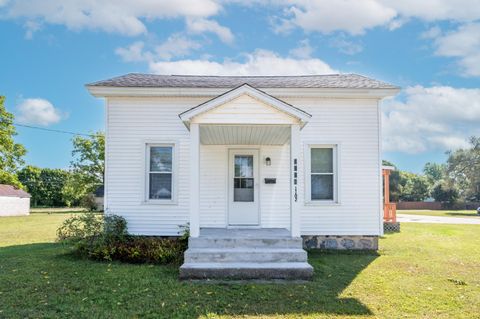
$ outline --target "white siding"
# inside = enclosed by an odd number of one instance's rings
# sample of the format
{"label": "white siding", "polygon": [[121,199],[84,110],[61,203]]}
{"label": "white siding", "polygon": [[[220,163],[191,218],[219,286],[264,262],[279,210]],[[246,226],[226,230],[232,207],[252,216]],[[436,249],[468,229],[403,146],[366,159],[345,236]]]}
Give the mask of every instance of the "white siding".
{"label": "white siding", "polygon": [[[178,225],[185,225],[189,220],[189,203],[188,199],[189,189],[189,132],[179,118],[178,114],[205,101],[205,99],[197,98],[116,98],[108,100],[106,176],[106,206],[108,213],[117,214],[126,218],[131,233],[150,235],[178,235]],[[176,143],[177,167],[176,186],[177,194],[176,203],[168,205],[146,203],[145,186],[145,165],[146,143]]]}
{"label": "white siding", "polygon": [[22,216],[29,215],[30,205],[30,198],[25,198],[5,196],[0,196],[0,216]]}
{"label": "white siding", "polygon": [[251,124],[286,124],[297,123],[297,120],[293,118],[289,115],[246,94],[244,94],[228,102],[205,113],[198,115],[191,122],[198,123],[223,124],[236,124],[240,123]]}
{"label": "white siding", "polygon": [[[179,225],[187,224],[189,217],[189,132],[177,115],[203,102],[206,98],[159,98],[112,98],[108,100],[107,141],[106,203],[108,212],[123,215],[127,219],[131,233],[151,235],[177,235]],[[326,205],[305,205],[304,183],[306,178],[303,165],[303,151],[299,163],[299,199],[301,203],[301,233],[325,235],[377,235],[381,233],[380,204],[379,122],[377,99],[319,99],[298,97],[283,100],[313,115],[310,121],[301,131],[302,150],[309,144],[339,144],[339,203]],[[266,227],[290,227],[289,141],[284,146],[256,146],[260,151],[260,196],[261,226]],[[200,156],[200,227],[221,227],[226,225],[228,145],[201,145]],[[154,205],[145,202],[145,142],[158,143],[176,143],[178,160],[177,189],[178,197],[173,205]],[[277,185],[265,185],[262,180],[266,177],[277,177]],[[263,164],[266,156],[272,157],[272,166],[268,167]],[[248,112],[241,117],[235,115],[236,119],[256,116]],[[242,105],[246,110],[250,110],[249,106]]]}
{"label": "white siding", "polygon": [[305,202],[304,184],[310,177],[304,175],[303,157],[308,144],[338,144],[339,167],[339,204],[304,204],[301,210],[301,234],[306,235],[320,234],[325,235],[380,235],[380,195],[379,130],[378,107],[377,100],[331,99],[292,98],[285,101],[312,114],[312,118],[301,132],[302,144],[302,157],[299,164],[299,188],[302,192],[301,197]]}
{"label": "white siding", "polygon": [[[225,227],[227,224],[226,217],[228,206],[228,195],[227,191],[228,183],[228,149],[249,148],[259,149],[259,173],[260,181],[258,181],[260,189],[260,222],[262,227],[277,227],[290,228],[289,189],[290,189],[289,172],[289,144],[280,146],[265,146],[257,145],[247,146],[201,145],[200,155],[201,159],[200,165],[201,169],[200,184],[200,223],[201,227]],[[277,178],[276,184],[264,184],[264,178]],[[265,166],[265,157],[271,157],[271,166]]]}

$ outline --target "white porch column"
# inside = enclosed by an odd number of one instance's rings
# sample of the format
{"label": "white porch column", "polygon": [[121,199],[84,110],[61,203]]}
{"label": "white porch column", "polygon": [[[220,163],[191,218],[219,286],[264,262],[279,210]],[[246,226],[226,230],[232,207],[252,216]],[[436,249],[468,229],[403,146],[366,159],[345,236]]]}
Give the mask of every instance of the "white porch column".
{"label": "white porch column", "polygon": [[199,124],[192,123],[190,126],[190,195],[190,237],[198,237],[200,232],[199,217],[199,194],[200,172],[200,139]]}
{"label": "white porch column", "polygon": [[300,139],[300,124],[292,124],[291,127],[290,152],[291,168],[291,198],[290,202],[291,220],[291,233],[292,237],[300,237],[300,208],[299,210],[301,200],[300,196],[299,181],[299,159],[301,150]]}

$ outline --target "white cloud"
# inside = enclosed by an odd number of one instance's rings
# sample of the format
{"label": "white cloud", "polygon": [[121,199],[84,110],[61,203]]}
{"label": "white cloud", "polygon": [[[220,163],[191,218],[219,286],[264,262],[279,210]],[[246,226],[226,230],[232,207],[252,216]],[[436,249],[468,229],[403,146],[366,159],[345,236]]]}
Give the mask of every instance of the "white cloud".
{"label": "white cloud", "polygon": [[402,96],[394,100],[388,100],[384,102],[382,124],[384,140],[383,145],[385,151],[399,151],[413,154],[433,150],[439,150],[444,151],[468,146],[467,137],[480,134],[480,89],[467,89],[444,86],[427,87],[417,86],[405,88]]}
{"label": "white cloud", "polygon": [[123,61],[128,62],[137,62],[150,61],[152,57],[150,56],[151,52],[146,52],[144,51],[144,47],[145,45],[143,41],[138,41],[124,48],[120,47],[115,50],[115,53],[121,57]]}
{"label": "white cloud", "polygon": [[46,126],[59,122],[63,117],[60,111],[53,106],[52,103],[47,100],[39,98],[30,98],[22,101],[17,107],[18,112],[17,114],[17,118],[20,123],[28,124],[32,124]]}
{"label": "white cloud", "polygon": [[317,31],[323,33],[330,33],[336,31],[344,31],[353,35],[359,35],[364,33],[368,29],[386,24],[396,16],[396,10],[386,6],[379,1],[373,0],[366,0],[362,1],[354,0],[323,0],[319,1],[297,0],[288,1],[289,9],[285,11],[288,17],[282,21],[276,31],[287,31],[295,26],[303,29],[307,31]]}
{"label": "white cloud", "polygon": [[198,18],[194,19],[187,19],[187,28],[191,33],[200,34],[207,32],[210,32],[215,34],[225,43],[229,44],[233,43],[234,39],[234,35],[232,33],[229,28],[222,26],[215,21],[202,18]]}
{"label": "white cloud", "polygon": [[218,13],[221,8],[220,4],[214,0],[139,0],[135,1],[125,0],[72,0],[68,1],[60,0],[11,0],[5,4],[2,14],[3,18],[19,18],[40,23],[63,25],[72,30],[81,30],[85,29],[98,30],[132,36],[147,32],[147,28],[143,21],[167,18],[183,17],[190,18],[203,18],[212,16]]}
{"label": "white cloud", "polygon": [[437,26],[434,26],[425,31],[420,34],[420,37],[424,39],[434,39],[438,37],[442,34],[442,30]]}
{"label": "white cloud", "polygon": [[313,48],[312,48],[308,39],[303,39],[305,40],[300,41],[299,46],[289,51],[289,55],[295,58],[303,59],[307,59],[310,58],[313,52]]}
{"label": "white cloud", "polygon": [[330,45],[335,48],[336,48],[342,53],[349,55],[354,55],[361,52],[363,49],[362,45],[346,39],[343,37],[336,37],[330,41]]}
{"label": "white cloud", "polygon": [[440,56],[451,57],[458,58],[458,64],[460,68],[460,73],[466,76],[480,76],[480,23],[472,23],[461,26],[456,30],[443,35],[437,35],[434,44],[436,48],[436,54]]}
{"label": "white cloud", "polygon": [[195,74],[224,75],[291,75],[314,74],[324,74],[339,73],[322,60],[314,58],[301,59],[297,59],[290,57],[283,57],[271,51],[263,50],[257,50],[252,53],[244,54],[245,62],[239,62],[226,59],[221,62],[211,61],[206,59],[190,60],[166,61],[159,61],[150,63],[150,70],[155,73],[164,74]]}
{"label": "white cloud", "polygon": [[161,59],[166,59],[168,60],[174,57],[182,57],[190,54],[193,50],[197,50],[201,47],[199,43],[181,35],[175,34],[168,38],[165,42],[155,47],[155,52],[157,56]]}
{"label": "white cloud", "polygon": [[408,18],[417,18],[425,21],[452,20],[460,22],[466,22],[475,20],[480,18],[480,0],[424,0],[420,1],[416,0],[378,0],[383,4],[395,10],[399,16],[402,16]]}
{"label": "white cloud", "polygon": [[[284,11],[285,18],[273,18],[274,30],[281,33],[290,31],[295,27],[299,27],[307,31],[314,31],[324,33],[330,33],[336,31],[343,31],[353,35],[360,35],[369,29],[381,26],[387,27],[391,30],[398,28],[414,17],[426,22],[443,21],[455,21],[463,23],[470,22],[480,19],[480,0],[458,0],[454,1],[448,0],[367,0],[360,1],[356,0],[319,0],[315,1],[303,0],[285,0],[275,3],[279,6],[281,5],[287,7]],[[272,2],[266,1],[261,3],[271,6]]]}
{"label": "white cloud", "polygon": [[171,36],[164,42],[156,46],[151,50],[145,50],[145,42],[138,41],[125,48],[118,48],[114,51],[126,62],[153,62],[159,60],[169,60],[175,57],[181,57],[189,55],[193,51],[198,49],[202,46],[197,42],[178,34],[175,34]]}

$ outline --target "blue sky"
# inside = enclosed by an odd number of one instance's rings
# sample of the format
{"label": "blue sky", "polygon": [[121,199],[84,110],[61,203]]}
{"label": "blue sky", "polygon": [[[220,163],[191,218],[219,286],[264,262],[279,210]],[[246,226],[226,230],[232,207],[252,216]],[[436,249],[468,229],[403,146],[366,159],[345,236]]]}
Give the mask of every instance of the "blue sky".
{"label": "blue sky", "polygon": [[[401,86],[404,90],[394,99],[383,102],[384,158],[393,162],[402,169],[419,172],[427,161],[441,162],[445,160],[445,150],[467,146],[466,138],[480,133],[480,1],[427,0],[423,1],[357,0],[331,0],[233,1],[207,0],[149,1],[122,1],[0,0],[0,33],[2,44],[0,52],[0,94],[5,95],[7,109],[16,115],[16,122],[51,129],[87,133],[103,129],[104,118],[103,101],[90,96],[84,87],[86,83],[130,72],[149,72],[169,74],[272,74],[359,73]],[[68,168],[71,157],[71,135],[18,127],[17,140],[27,147],[26,163],[38,166]]]}

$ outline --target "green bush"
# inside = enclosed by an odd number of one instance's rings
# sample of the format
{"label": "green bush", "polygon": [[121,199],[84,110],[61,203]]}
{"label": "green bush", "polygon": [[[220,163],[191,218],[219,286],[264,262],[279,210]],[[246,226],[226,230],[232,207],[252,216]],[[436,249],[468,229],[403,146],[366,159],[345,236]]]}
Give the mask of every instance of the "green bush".
{"label": "green bush", "polygon": [[188,237],[188,230],[186,229],[181,237],[177,238],[148,237],[144,236],[133,236],[128,234],[127,229],[127,223],[124,218],[114,215],[108,215],[103,218],[91,217],[96,215],[89,213],[80,216],[76,216],[66,220],[57,232],[59,240],[71,245],[73,252],[81,256],[87,257],[96,260],[106,260],[110,261],[115,260],[133,263],[155,263],[159,264],[178,263],[182,262],[183,254],[187,247]]}
{"label": "green bush", "polygon": [[97,204],[95,201],[95,198],[93,194],[87,194],[83,196],[80,201],[80,206],[89,210],[90,211],[94,211],[98,209]]}
{"label": "green bush", "polygon": [[61,226],[57,230],[57,236],[60,241],[65,241],[74,242],[82,240],[86,238],[98,236],[103,232],[103,220],[101,215],[92,213],[86,213],[84,214],[80,214],[69,218],[65,220]]}

